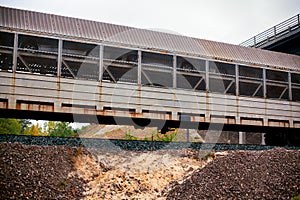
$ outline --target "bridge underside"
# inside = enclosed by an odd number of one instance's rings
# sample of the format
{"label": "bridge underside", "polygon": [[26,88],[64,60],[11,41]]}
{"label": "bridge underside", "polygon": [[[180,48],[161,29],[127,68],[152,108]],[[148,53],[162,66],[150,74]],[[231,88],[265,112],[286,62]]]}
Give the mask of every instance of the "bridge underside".
{"label": "bridge underside", "polygon": [[261,48],[263,49],[280,52],[291,54],[300,55],[300,32],[297,32],[297,33],[288,37],[283,38],[279,40],[277,40],[271,43],[268,43],[262,47]]}
{"label": "bridge underside", "polygon": [[19,118],[86,122],[104,124],[131,125],[137,128],[143,128],[147,126],[162,129],[166,127],[178,127],[194,129],[215,129],[264,132],[271,130],[282,131],[300,131],[300,102],[278,100],[211,93],[196,91],[192,91],[181,89],[174,89],[159,87],[139,86],[134,84],[102,82],[88,80],[72,79],[21,73],[0,72],[0,87],[2,92],[0,95],[0,116]]}
{"label": "bridge underside", "polygon": [[0,118],[5,118],[28,119],[38,120],[61,121],[71,122],[86,123],[91,123],[109,125],[119,125],[134,126],[137,128],[142,129],[149,126],[158,128],[168,130],[168,128],[181,128],[188,129],[209,130],[226,131],[241,132],[246,132],[269,133],[300,133],[300,128],[294,128],[274,126],[264,126],[244,124],[245,125],[230,124],[226,124],[218,122],[214,122],[210,123],[206,122],[195,122],[175,120],[166,120],[143,118],[117,117],[111,116],[98,116],[82,114],[78,114],[76,115],[68,113],[39,112],[37,111],[11,110],[5,110],[5,112],[0,112]]}

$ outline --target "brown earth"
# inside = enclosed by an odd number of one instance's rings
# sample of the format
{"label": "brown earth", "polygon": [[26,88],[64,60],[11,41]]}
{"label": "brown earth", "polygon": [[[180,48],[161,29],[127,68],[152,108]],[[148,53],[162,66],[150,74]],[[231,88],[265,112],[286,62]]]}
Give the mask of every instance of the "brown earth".
{"label": "brown earth", "polygon": [[240,152],[216,152],[196,151],[188,149],[167,151],[163,150],[151,152],[143,152],[116,150],[88,149],[63,146],[50,147],[40,146],[29,146],[16,143],[0,143],[0,199],[167,199],[226,199],[240,199],[239,197],[246,199],[272,199],[287,199],[300,193],[299,187],[300,173],[300,151],[289,151],[282,149],[277,149],[266,151]]}

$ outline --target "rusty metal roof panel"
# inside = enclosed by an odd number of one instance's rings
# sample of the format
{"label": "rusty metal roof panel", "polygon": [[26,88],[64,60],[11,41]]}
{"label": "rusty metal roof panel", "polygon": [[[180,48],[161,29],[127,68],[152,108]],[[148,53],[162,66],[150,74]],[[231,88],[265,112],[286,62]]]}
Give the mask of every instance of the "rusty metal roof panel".
{"label": "rusty metal roof panel", "polygon": [[218,42],[206,40],[155,31],[111,24],[81,19],[61,16],[17,9],[0,7],[0,27],[5,29],[12,30],[30,32],[38,34],[49,35],[59,37],[93,41],[103,43],[110,43],[138,48],[155,50],[157,51],[197,56],[233,62],[249,63],[255,65],[261,65],[279,68],[290,69],[300,71],[300,56],[286,54],[264,50],[240,46]]}

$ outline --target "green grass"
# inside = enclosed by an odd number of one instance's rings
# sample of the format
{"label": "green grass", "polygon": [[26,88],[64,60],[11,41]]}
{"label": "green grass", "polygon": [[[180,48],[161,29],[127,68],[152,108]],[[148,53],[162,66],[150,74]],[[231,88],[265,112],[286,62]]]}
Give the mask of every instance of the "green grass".
{"label": "green grass", "polygon": [[300,194],[298,194],[298,195],[290,199],[293,200],[300,200]]}

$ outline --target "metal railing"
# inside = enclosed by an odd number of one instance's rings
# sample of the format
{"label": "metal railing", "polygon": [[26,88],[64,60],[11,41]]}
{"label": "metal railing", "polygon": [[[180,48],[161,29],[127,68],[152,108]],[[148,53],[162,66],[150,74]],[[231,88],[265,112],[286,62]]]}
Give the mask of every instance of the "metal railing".
{"label": "metal railing", "polygon": [[300,31],[300,14],[298,14],[284,21],[265,31],[245,41],[240,44],[242,46],[250,47],[254,47],[258,48],[270,42],[285,36],[290,33]]}

